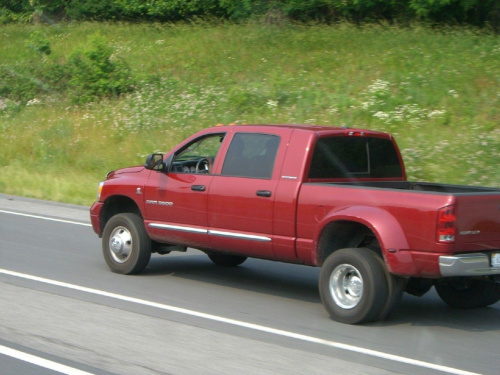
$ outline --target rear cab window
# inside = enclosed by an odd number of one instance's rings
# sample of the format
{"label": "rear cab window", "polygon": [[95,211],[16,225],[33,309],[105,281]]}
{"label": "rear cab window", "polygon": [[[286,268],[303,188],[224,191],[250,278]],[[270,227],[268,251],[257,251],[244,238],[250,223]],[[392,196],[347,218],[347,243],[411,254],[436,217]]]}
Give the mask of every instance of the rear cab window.
{"label": "rear cab window", "polygon": [[309,169],[308,176],[309,180],[350,180],[354,179],[358,180],[371,179],[399,179],[403,178],[403,171],[399,155],[391,139],[368,136],[359,137],[347,136],[331,136],[319,138],[315,145]]}

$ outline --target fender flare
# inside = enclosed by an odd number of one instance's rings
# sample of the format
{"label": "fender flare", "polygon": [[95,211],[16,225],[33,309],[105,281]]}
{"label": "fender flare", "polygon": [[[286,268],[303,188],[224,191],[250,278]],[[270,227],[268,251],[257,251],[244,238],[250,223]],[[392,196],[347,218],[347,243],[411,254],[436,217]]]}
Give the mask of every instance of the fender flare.
{"label": "fender flare", "polygon": [[[143,217],[143,209],[141,200],[138,202],[135,198],[128,195],[122,194],[118,194],[116,195],[109,195],[104,199],[100,214],[100,221],[102,229],[103,230],[106,223],[114,214],[119,213],[127,212],[136,213]],[[121,202],[119,207],[116,204],[116,202]],[[114,209],[117,207],[121,208],[117,210]],[[125,206],[122,202],[126,202]]]}
{"label": "fender flare", "polygon": [[393,262],[398,263],[402,261],[408,263],[400,258],[402,254],[399,250],[410,248],[405,234],[398,220],[392,214],[385,210],[380,208],[367,206],[349,206],[337,208],[329,212],[323,217],[319,223],[314,239],[315,248],[318,249],[319,242],[324,231],[330,224],[337,222],[352,222],[360,224],[371,230],[377,239],[387,266],[390,272],[395,268],[397,268]]}

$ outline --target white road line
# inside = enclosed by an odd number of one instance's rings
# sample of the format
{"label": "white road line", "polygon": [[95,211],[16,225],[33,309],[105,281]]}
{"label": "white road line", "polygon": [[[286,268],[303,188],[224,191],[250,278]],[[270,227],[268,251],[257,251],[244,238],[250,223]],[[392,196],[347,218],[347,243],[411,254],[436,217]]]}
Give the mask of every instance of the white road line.
{"label": "white road line", "polygon": [[64,374],[71,375],[94,375],[91,373],[83,371],[55,362],[36,356],[32,355],[13,349],[0,345],[0,354],[15,358],[22,361],[27,362],[48,369]]}
{"label": "white road line", "polygon": [[53,218],[28,214],[20,213],[11,211],[1,210],[0,209],[0,213],[12,214],[13,215],[28,217],[33,218],[46,220],[51,221],[66,223],[70,224],[86,226],[91,227],[91,224],[67,220]]}
{"label": "white road line", "polygon": [[422,361],[369,349],[327,340],[305,335],[232,319],[205,313],[163,304],[126,296],[85,287],[17,272],[0,268],[0,274],[3,274],[61,287],[132,303],[155,308],[174,312],[205,319],[263,332],[289,338],[358,353],[397,362],[439,371],[451,374],[462,375],[479,375],[479,374],[445,366]]}

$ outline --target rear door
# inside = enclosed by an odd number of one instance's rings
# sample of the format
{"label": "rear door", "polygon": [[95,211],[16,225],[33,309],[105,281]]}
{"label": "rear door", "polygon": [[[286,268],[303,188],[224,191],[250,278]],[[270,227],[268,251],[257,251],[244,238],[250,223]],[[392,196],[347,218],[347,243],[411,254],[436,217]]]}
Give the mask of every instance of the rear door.
{"label": "rear door", "polygon": [[209,236],[212,247],[218,250],[271,259],[274,258],[273,249],[273,215],[276,192],[279,180],[276,162],[279,148],[282,140],[279,134],[269,134],[249,132],[236,132],[232,138],[219,174],[212,180],[209,191],[208,213]]}

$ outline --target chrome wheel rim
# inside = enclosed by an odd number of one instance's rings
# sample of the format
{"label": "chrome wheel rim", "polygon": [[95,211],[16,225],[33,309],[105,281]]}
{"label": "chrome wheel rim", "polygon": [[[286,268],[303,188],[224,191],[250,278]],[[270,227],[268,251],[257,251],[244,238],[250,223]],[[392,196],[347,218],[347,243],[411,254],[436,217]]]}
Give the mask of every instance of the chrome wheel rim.
{"label": "chrome wheel rim", "polygon": [[334,269],[330,277],[329,286],[330,293],[333,299],[338,306],[344,309],[351,309],[357,306],[361,300],[363,293],[363,280],[359,271],[351,265],[347,264],[341,264]]}
{"label": "chrome wheel rim", "polygon": [[124,227],[120,226],[114,229],[110,237],[109,243],[109,247],[111,255],[114,261],[118,263],[125,263],[130,257],[132,253],[132,238],[130,233],[128,229]]}

